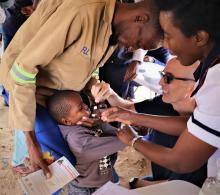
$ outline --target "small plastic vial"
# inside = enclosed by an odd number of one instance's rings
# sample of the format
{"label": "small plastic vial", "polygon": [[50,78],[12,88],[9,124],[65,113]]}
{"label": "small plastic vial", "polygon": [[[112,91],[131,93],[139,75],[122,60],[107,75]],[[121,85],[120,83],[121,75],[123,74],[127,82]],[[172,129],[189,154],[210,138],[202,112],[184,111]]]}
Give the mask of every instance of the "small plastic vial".
{"label": "small plastic vial", "polygon": [[218,172],[217,173],[216,177],[208,177],[205,181],[200,191],[199,195],[220,195],[220,157],[217,161]]}
{"label": "small plastic vial", "polygon": [[91,112],[92,110],[91,117],[94,118],[100,118],[101,116],[101,112],[103,112],[107,107],[107,105],[105,103],[101,102],[102,103],[95,104],[91,106]]}

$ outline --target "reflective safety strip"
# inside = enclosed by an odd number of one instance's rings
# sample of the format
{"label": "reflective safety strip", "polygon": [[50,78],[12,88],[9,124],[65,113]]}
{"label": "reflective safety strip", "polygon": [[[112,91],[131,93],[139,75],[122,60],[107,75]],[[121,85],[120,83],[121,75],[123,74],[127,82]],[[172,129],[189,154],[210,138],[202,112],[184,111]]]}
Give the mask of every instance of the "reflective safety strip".
{"label": "reflective safety strip", "polygon": [[36,74],[32,74],[23,69],[16,63],[14,63],[10,71],[10,73],[13,79],[17,82],[21,84],[35,84],[36,82]]}

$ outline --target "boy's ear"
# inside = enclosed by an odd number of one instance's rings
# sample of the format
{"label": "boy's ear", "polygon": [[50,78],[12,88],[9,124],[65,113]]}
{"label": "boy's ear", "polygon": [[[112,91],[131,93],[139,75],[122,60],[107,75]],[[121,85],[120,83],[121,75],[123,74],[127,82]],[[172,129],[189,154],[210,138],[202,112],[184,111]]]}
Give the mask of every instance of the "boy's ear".
{"label": "boy's ear", "polygon": [[196,41],[197,45],[197,46],[201,47],[207,45],[207,44],[209,40],[209,34],[205,31],[201,30],[200,32],[199,30],[195,36]]}
{"label": "boy's ear", "polygon": [[61,120],[62,124],[70,126],[68,125],[72,125],[71,121],[65,118],[61,118]]}
{"label": "boy's ear", "polygon": [[135,20],[133,21],[137,22],[142,23],[147,23],[149,20],[150,19],[148,14],[144,13],[142,14],[140,14],[135,16]]}

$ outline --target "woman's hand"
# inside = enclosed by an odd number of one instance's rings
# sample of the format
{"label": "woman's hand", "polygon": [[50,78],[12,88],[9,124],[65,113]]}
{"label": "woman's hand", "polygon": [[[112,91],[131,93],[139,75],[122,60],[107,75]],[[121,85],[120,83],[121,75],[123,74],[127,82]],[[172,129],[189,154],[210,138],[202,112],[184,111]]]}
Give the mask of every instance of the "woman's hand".
{"label": "woman's hand", "polygon": [[130,126],[126,125],[124,127],[117,132],[117,135],[121,142],[122,142],[127,145],[131,145],[131,143],[133,139],[133,138],[137,136],[137,134],[136,134],[132,131]]}
{"label": "woman's hand", "polygon": [[94,98],[96,103],[102,102],[103,101],[108,100],[109,97],[114,93],[109,84],[104,82],[104,81],[99,82],[101,83],[96,83],[96,84],[92,86],[91,93],[92,94]]}

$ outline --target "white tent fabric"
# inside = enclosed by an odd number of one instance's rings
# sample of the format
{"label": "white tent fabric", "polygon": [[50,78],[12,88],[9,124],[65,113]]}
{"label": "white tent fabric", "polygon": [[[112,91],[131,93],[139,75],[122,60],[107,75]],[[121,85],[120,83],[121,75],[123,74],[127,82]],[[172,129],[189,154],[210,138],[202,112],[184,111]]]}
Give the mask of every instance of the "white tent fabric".
{"label": "white tent fabric", "polygon": [[161,94],[161,87],[159,84],[160,78],[161,80],[161,76],[159,72],[160,70],[161,72],[164,68],[164,66],[157,64],[149,62],[143,62],[138,66],[136,74],[138,75],[134,78],[134,81],[143,86],[147,87],[157,93]]}

